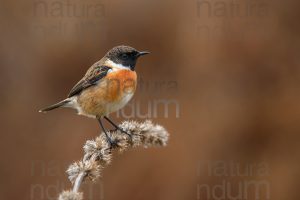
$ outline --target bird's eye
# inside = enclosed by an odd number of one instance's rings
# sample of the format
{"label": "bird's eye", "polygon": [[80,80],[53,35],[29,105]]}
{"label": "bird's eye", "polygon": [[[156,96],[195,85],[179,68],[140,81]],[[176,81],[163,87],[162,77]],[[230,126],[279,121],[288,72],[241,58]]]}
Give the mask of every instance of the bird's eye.
{"label": "bird's eye", "polygon": [[130,57],[128,55],[124,53],[125,54],[121,54],[122,59],[128,59]]}

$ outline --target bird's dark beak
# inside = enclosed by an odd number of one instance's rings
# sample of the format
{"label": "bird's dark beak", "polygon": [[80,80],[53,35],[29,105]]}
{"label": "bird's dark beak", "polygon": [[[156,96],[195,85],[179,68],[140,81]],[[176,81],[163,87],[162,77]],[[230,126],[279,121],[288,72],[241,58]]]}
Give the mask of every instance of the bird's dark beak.
{"label": "bird's dark beak", "polygon": [[137,56],[138,57],[151,53],[146,51],[142,51],[138,53]]}

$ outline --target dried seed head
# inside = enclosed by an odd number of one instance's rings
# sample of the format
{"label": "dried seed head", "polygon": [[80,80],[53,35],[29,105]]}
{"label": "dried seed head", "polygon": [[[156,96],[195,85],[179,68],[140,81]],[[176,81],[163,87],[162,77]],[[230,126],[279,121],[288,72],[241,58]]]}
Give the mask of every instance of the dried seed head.
{"label": "dried seed head", "polygon": [[67,191],[63,191],[59,196],[58,200],[82,200],[83,198],[83,194],[80,192]]}
{"label": "dried seed head", "polygon": [[121,152],[125,151],[130,145],[129,140],[128,136],[121,132],[122,131],[117,130],[115,131],[110,133],[110,138],[111,136],[112,141],[116,143],[116,149],[117,149]]}
{"label": "dried seed head", "polygon": [[112,155],[111,154],[111,150],[108,143],[107,144],[106,138],[105,138],[101,135],[94,140],[88,140],[84,146],[84,150],[85,154],[84,159],[85,161],[90,159],[93,156],[97,157],[96,158],[96,160],[98,160],[102,163],[107,164],[111,162]]}
{"label": "dried seed head", "polygon": [[[85,153],[83,161],[76,162],[69,166],[67,172],[69,176],[69,179],[74,185],[73,191],[77,191],[81,183],[87,178],[93,181],[97,179],[100,175],[100,171],[103,164],[107,164],[111,161],[112,155],[112,149],[117,149],[120,151],[124,151],[130,147],[134,147],[142,145],[145,147],[154,146],[165,146],[169,138],[169,134],[164,127],[158,125],[154,125],[151,121],[147,120],[146,122],[140,123],[133,121],[126,121],[122,123],[119,127],[131,135],[131,137],[120,131],[121,130],[112,131],[108,133],[111,139],[116,145],[110,146],[104,133],[103,133],[94,140],[88,140],[83,148]],[[75,192],[71,191],[65,191],[59,196],[59,200],[82,200],[82,193]]]}
{"label": "dried seed head", "polygon": [[143,123],[140,123],[132,121],[126,121],[121,124],[120,127],[127,132],[131,133],[133,137],[133,142],[132,146],[144,145],[145,147],[152,146],[165,146],[167,143],[169,137],[169,133],[166,130],[166,129],[159,125],[155,125],[149,120],[148,120]]}
{"label": "dried seed head", "polygon": [[86,178],[87,177],[93,181],[97,179],[100,175],[100,170],[101,168],[98,162],[93,160],[89,160],[84,162],[82,161],[76,162],[70,165],[67,171],[66,171],[69,176],[69,179],[73,184],[80,173],[84,173]]}

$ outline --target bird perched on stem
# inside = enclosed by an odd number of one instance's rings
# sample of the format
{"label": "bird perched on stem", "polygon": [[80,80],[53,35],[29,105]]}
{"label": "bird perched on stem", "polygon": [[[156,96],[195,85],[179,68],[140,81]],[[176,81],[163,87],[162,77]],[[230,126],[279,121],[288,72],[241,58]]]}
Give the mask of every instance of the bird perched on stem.
{"label": "bird perched on stem", "polygon": [[137,77],[135,70],[136,63],[139,57],[150,53],[145,51],[140,51],[128,46],[117,46],[112,49],[100,60],[91,66],[83,77],[71,90],[67,98],[55,104],[38,111],[41,112],[45,112],[62,107],[69,107],[77,110],[78,114],[97,119],[111,146],[114,144],[104,127],[101,119],[105,119],[117,129],[130,136],[130,134],[124,131],[108,118],[107,115],[120,109],[126,105],[132,97],[136,89]]}

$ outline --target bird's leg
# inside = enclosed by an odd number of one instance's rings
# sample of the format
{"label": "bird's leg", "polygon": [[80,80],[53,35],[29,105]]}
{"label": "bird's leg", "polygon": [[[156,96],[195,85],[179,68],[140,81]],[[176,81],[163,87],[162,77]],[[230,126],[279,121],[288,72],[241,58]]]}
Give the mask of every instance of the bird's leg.
{"label": "bird's leg", "polygon": [[119,130],[123,133],[124,133],[130,137],[130,139],[132,139],[132,135],[129,133],[125,131],[113,122],[108,118],[109,117],[104,116],[105,119],[118,130]]}
{"label": "bird's leg", "polygon": [[111,148],[117,144],[113,141],[112,140],[109,136],[104,127],[100,117],[98,118],[97,116],[97,119],[106,137],[109,144],[110,144],[110,148]]}

